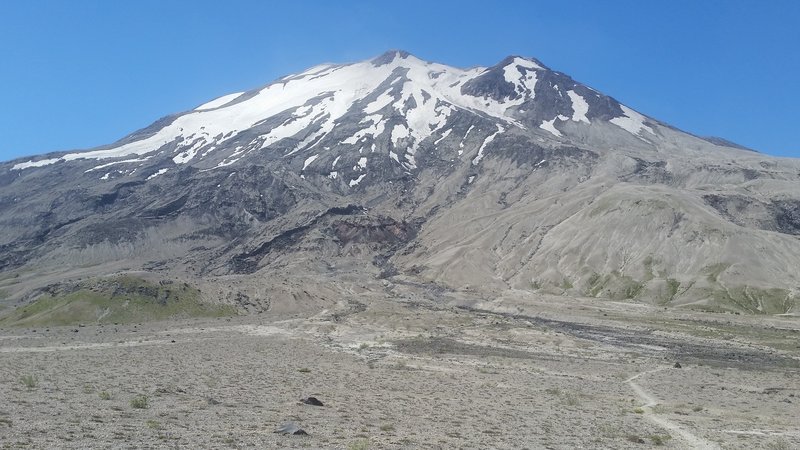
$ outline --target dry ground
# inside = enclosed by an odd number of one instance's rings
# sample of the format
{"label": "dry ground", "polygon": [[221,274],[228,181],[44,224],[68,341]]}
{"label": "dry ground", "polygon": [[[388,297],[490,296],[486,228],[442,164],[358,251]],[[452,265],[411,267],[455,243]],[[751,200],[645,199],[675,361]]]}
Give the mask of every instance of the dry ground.
{"label": "dry ground", "polygon": [[[134,326],[101,326],[0,330],[0,448],[463,448],[467,449],[508,448],[800,448],[800,321],[794,317],[761,317],[708,314],[594,300],[536,296],[512,291],[491,301],[462,294],[443,293],[407,294],[426,288],[397,285],[380,294],[361,293],[342,300],[336,307],[310,315],[269,312],[235,318],[153,323]],[[288,421],[307,429],[309,436],[282,436],[272,431]],[[298,400],[312,395],[326,403],[324,407],[304,405]]]}

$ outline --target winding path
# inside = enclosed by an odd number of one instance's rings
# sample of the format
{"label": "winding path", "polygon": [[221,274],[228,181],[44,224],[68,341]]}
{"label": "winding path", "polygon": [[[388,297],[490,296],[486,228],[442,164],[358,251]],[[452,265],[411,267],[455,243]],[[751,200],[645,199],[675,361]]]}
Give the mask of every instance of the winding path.
{"label": "winding path", "polygon": [[705,450],[708,449],[720,449],[719,445],[696,435],[672,420],[660,416],[653,412],[653,407],[659,404],[658,400],[642,388],[636,381],[641,377],[668,369],[668,367],[663,367],[657,369],[641,372],[629,378],[625,381],[635,393],[644,403],[641,407],[644,411],[644,417],[653,423],[671,432],[677,434],[678,438],[684,442],[688,448]]}

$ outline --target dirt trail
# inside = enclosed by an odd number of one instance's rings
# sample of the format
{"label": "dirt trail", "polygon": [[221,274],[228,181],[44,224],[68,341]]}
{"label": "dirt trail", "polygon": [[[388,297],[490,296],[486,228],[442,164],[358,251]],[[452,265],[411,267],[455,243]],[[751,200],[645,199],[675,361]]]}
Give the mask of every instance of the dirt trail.
{"label": "dirt trail", "polygon": [[[172,336],[191,335],[199,335],[188,339],[192,341],[215,339],[210,334],[219,333],[217,334],[235,333],[258,336],[291,335],[291,330],[277,326],[259,325],[227,325],[215,327],[202,327],[176,328],[165,331],[152,333],[149,338],[143,338],[139,336],[130,336],[126,339],[110,342],[76,342],[68,344],[41,346],[0,346],[0,353],[36,353],[66,351],[77,351],[127,347],[162,346],[174,344],[176,339],[157,339],[152,337],[160,335]],[[21,337],[11,336],[11,338],[23,338]],[[184,338],[182,342],[188,341]]]}
{"label": "dirt trail", "polygon": [[654,413],[653,408],[659,404],[658,400],[642,388],[635,380],[646,375],[662,371],[668,369],[668,367],[662,367],[660,368],[641,372],[629,378],[625,381],[635,393],[644,403],[641,407],[644,411],[644,416],[653,423],[675,433],[689,448],[706,450],[709,449],[720,449],[719,445],[696,435],[675,422]]}

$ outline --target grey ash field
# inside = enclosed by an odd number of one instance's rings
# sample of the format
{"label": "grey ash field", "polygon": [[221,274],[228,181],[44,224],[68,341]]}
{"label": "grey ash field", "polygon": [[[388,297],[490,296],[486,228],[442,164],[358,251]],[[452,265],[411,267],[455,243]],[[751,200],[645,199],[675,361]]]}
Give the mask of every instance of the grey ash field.
{"label": "grey ash field", "polygon": [[[3,329],[0,333],[0,398],[0,443],[7,448],[649,448],[798,448],[800,437],[796,419],[800,413],[800,331],[795,320],[679,311],[621,302],[512,293],[500,298],[488,299],[412,285],[376,282],[372,285],[336,284],[342,300],[323,309],[264,313],[226,318],[174,320],[137,324]],[[306,437],[273,434],[277,427],[292,421],[310,433]],[[300,399],[312,395],[323,401],[323,408],[300,403]]]}
{"label": "grey ash field", "polygon": [[[770,157],[717,138],[701,138],[644,115],[534,59],[510,56],[493,67],[461,69],[421,60],[405,52],[391,51],[375,59],[349,64],[323,64],[247,92],[231,94],[159,120],[113,144],[85,151],[59,152],[0,164],[0,448],[647,448],[800,448],[800,160]],[[307,436],[272,433],[288,422],[304,428]],[[325,406],[301,403],[311,395]]]}

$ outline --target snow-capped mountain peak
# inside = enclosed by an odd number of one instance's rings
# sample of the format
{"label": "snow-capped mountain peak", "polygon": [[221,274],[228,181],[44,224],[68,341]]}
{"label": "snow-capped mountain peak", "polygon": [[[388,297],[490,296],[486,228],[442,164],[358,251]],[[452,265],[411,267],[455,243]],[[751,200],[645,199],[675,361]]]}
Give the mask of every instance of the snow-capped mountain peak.
{"label": "snow-capped mountain peak", "polygon": [[[560,124],[567,122],[589,126],[595,120],[607,121],[634,135],[653,132],[645,117],[547,67],[533,58],[509,56],[495,66],[461,69],[422,60],[405,51],[393,50],[371,60],[348,64],[323,64],[280,79],[260,89],[221,96],[114,145],[89,151],[69,153],[52,158],[19,162],[12,167],[17,170],[76,160],[116,160],[113,164],[145,163],[153,158],[169,157],[174,164],[196,164],[203,168],[230,166],[253,152],[274,152],[286,157],[326,147],[357,146],[359,152],[381,150],[384,157],[394,160],[406,170],[418,169],[416,152],[427,138],[439,142],[458,115],[468,114],[496,121],[498,134],[513,129],[543,134],[551,139],[565,138]],[[86,171],[99,170],[110,165],[102,162]],[[481,161],[474,153],[472,161]]]}

